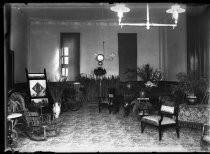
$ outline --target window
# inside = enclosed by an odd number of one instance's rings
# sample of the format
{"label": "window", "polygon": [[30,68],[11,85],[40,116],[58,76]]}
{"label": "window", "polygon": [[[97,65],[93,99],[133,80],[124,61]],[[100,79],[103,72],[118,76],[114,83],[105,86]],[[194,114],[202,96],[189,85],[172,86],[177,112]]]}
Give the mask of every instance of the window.
{"label": "window", "polygon": [[62,77],[67,77],[68,76],[68,72],[69,58],[69,48],[67,47],[63,47],[61,50],[61,73]]}

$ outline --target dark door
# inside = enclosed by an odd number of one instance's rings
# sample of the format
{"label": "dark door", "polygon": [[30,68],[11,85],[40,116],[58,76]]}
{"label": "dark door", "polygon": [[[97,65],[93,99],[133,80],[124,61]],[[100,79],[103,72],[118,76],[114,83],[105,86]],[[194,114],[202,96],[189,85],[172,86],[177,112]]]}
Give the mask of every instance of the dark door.
{"label": "dark door", "polygon": [[61,37],[60,45],[61,43],[61,48],[64,47],[69,47],[69,60],[68,73],[68,77],[70,81],[75,81],[75,79],[80,73],[80,33],[61,33]]}
{"label": "dark door", "polygon": [[137,69],[137,34],[135,33],[118,33],[118,44],[119,62],[119,76],[121,81],[136,81],[137,79],[137,78],[135,75],[134,77],[132,73],[123,74],[128,68],[131,69]]}
{"label": "dark door", "polygon": [[9,50],[8,59],[8,82],[9,80],[8,85],[9,90],[14,88],[14,51]]}

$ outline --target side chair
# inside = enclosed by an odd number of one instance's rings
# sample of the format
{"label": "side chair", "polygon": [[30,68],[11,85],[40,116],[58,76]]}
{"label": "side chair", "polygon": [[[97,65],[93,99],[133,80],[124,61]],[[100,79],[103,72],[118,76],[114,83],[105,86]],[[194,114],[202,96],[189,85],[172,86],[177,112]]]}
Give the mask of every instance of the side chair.
{"label": "side chair", "polygon": [[177,102],[173,100],[167,99],[169,97],[165,96],[160,96],[159,99],[159,105],[158,114],[154,115],[149,115],[142,117],[141,122],[141,133],[143,133],[146,125],[151,125],[157,127],[159,131],[159,142],[162,138],[163,129],[167,128],[168,127],[174,127],[176,130],[177,136],[179,139],[179,132],[178,115],[178,108],[179,110],[178,104]]}

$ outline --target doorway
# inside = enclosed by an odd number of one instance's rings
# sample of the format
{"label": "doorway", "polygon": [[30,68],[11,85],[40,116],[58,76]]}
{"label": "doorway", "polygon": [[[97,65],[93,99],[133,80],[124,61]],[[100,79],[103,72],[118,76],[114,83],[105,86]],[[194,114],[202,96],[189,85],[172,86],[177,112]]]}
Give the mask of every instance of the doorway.
{"label": "doorway", "polygon": [[137,80],[137,76],[135,75],[134,77],[132,73],[124,73],[128,68],[136,70],[137,68],[137,34],[135,33],[118,33],[118,45],[119,63],[119,76],[121,81],[135,81]]}
{"label": "doorway", "polygon": [[68,47],[69,49],[68,67],[68,79],[71,81],[75,81],[77,76],[80,74],[80,33],[61,33],[60,36],[60,48]]}

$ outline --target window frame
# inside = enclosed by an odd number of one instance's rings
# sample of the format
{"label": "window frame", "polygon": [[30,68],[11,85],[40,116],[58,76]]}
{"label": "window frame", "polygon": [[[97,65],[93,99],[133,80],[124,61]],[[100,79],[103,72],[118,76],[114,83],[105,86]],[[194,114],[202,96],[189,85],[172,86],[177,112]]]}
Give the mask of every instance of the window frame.
{"label": "window frame", "polygon": [[[62,47],[60,51],[60,68],[61,76],[64,77],[68,77],[69,69],[68,71],[69,67],[69,48],[70,47]],[[68,50],[68,52],[66,56],[65,54],[65,48],[67,48]],[[67,63],[64,62],[66,62],[65,59],[66,57],[67,59]],[[64,75],[63,72],[63,68],[64,70]]]}

